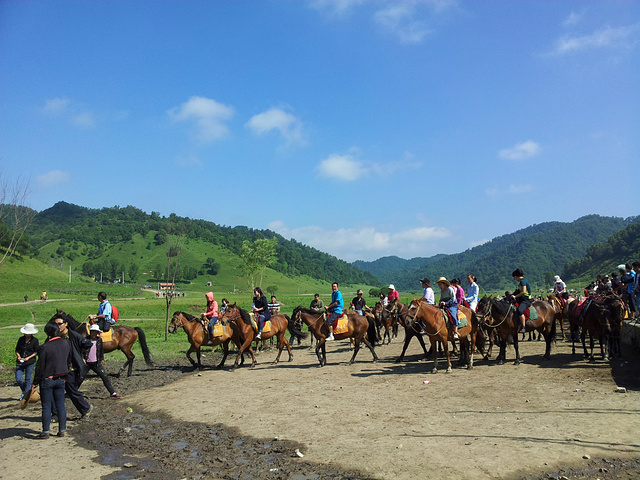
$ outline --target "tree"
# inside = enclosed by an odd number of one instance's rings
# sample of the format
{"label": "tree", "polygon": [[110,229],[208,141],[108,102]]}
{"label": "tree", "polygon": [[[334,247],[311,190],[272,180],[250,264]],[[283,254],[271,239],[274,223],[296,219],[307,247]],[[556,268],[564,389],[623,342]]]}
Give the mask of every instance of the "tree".
{"label": "tree", "polygon": [[218,263],[216,263],[214,258],[210,257],[208,257],[202,268],[203,272],[206,272],[207,274],[215,276],[218,273],[220,266]]}
{"label": "tree", "polygon": [[[167,253],[166,283],[170,283],[175,284],[176,276],[179,266],[180,257],[186,238],[184,234],[178,235],[169,235],[169,242]],[[165,342],[168,342],[168,332],[170,307],[174,297],[175,291],[168,291],[165,297],[166,303]],[[169,255],[173,251],[176,255]]]}
{"label": "tree", "polygon": [[0,176],[0,267],[17,252],[20,253],[24,250],[24,245],[23,240],[26,240],[25,232],[36,213],[36,212],[25,205],[26,197],[28,193],[28,185],[18,181],[11,189]]}
{"label": "tree", "polygon": [[267,293],[272,296],[275,296],[277,291],[278,291],[278,286],[276,285],[269,285],[271,286],[267,286],[266,289]]}
{"label": "tree", "polygon": [[[247,240],[243,241],[241,249],[241,258],[243,262],[242,269],[252,290],[257,286],[261,286],[264,273],[266,267],[273,264],[277,260],[276,251],[277,238],[269,239],[257,239],[252,243]],[[258,274],[260,275],[258,283]]]}
{"label": "tree", "polygon": [[137,277],[139,270],[139,265],[135,263],[129,264],[128,273],[130,281],[134,281]]}

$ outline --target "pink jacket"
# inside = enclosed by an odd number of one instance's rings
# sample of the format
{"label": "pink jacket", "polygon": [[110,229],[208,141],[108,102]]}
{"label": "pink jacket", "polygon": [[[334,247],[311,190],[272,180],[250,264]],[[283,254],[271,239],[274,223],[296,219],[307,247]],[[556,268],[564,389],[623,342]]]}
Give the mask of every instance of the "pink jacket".
{"label": "pink jacket", "polygon": [[210,319],[214,317],[219,317],[218,310],[218,303],[214,299],[213,292],[209,292],[206,294],[207,302],[207,310],[204,315]]}

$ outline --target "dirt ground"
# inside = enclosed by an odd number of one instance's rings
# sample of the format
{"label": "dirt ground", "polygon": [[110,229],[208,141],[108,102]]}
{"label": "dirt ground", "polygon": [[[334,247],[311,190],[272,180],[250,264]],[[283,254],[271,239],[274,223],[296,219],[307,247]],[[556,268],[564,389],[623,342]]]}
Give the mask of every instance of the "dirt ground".
{"label": "dirt ground", "polygon": [[[623,360],[591,363],[571,354],[570,344],[559,342],[553,347],[551,361],[543,361],[544,342],[521,343],[522,365],[478,362],[472,371],[455,367],[453,373],[431,373],[432,361],[422,361],[419,344],[412,345],[403,363],[394,363],[401,350],[401,338],[376,349],[381,361],[372,364],[370,351],[362,349],[354,365],[345,365],[351,354],[348,343],[339,340],[328,345],[328,366],[319,369],[315,354],[305,346],[294,347],[294,361],[270,365],[277,352],[268,350],[259,354],[257,368],[215,370],[211,368],[220,358],[207,349],[204,372],[194,372],[183,358],[150,369],[140,360],[132,378],[111,378],[122,399],[110,400],[99,378],[89,377],[82,388],[96,409],[89,420],[77,421],[78,413],[68,401],[70,437],[34,440],[40,428],[40,404],[19,411],[16,386],[0,387],[0,478],[22,478],[26,468],[37,471],[59,467],[61,458],[65,458],[65,476],[71,480],[92,478],[143,478],[166,479],[194,478],[339,479],[544,479],[640,479],[640,356],[627,351]],[[627,393],[613,393],[617,386],[627,387]],[[116,371],[116,363],[111,362],[108,371]],[[507,359],[513,360],[513,350],[510,346]]]}

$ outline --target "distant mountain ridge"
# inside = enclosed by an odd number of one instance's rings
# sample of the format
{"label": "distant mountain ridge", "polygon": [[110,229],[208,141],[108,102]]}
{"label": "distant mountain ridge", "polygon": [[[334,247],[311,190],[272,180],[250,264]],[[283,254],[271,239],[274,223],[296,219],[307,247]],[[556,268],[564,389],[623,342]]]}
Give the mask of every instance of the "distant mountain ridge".
{"label": "distant mountain ridge", "polygon": [[566,263],[582,259],[591,245],[603,242],[632,223],[637,221],[639,217],[622,218],[588,215],[571,222],[547,222],[531,226],[496,238],[491,241],[457,254],[403,260],[397,257],[385,257],[372,262],[355,261],[353,264],[372,273],[386,283],[393,283],[399,289],[414,291],[420,290],[419,279],[427,276],[433,281],[442,275],[448,278],[458,277],[464,280],[468,272],[477,276],[481,285],[488,289],[510,288],[513,284],[510,274],[516,267],[521,267],[534,288],[541,288],[548,284],[549,275],[562,274]]}

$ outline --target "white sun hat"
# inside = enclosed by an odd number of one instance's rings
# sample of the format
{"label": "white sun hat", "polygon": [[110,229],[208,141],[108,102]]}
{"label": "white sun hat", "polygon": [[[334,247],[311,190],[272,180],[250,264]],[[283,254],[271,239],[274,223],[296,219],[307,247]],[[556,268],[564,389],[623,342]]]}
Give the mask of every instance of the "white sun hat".
{"label": "white sun hat", "polygon": [[34,334],[38,333],[38,329],[31,323],[26,323],[20,330],[21,333],[34,335]]}

